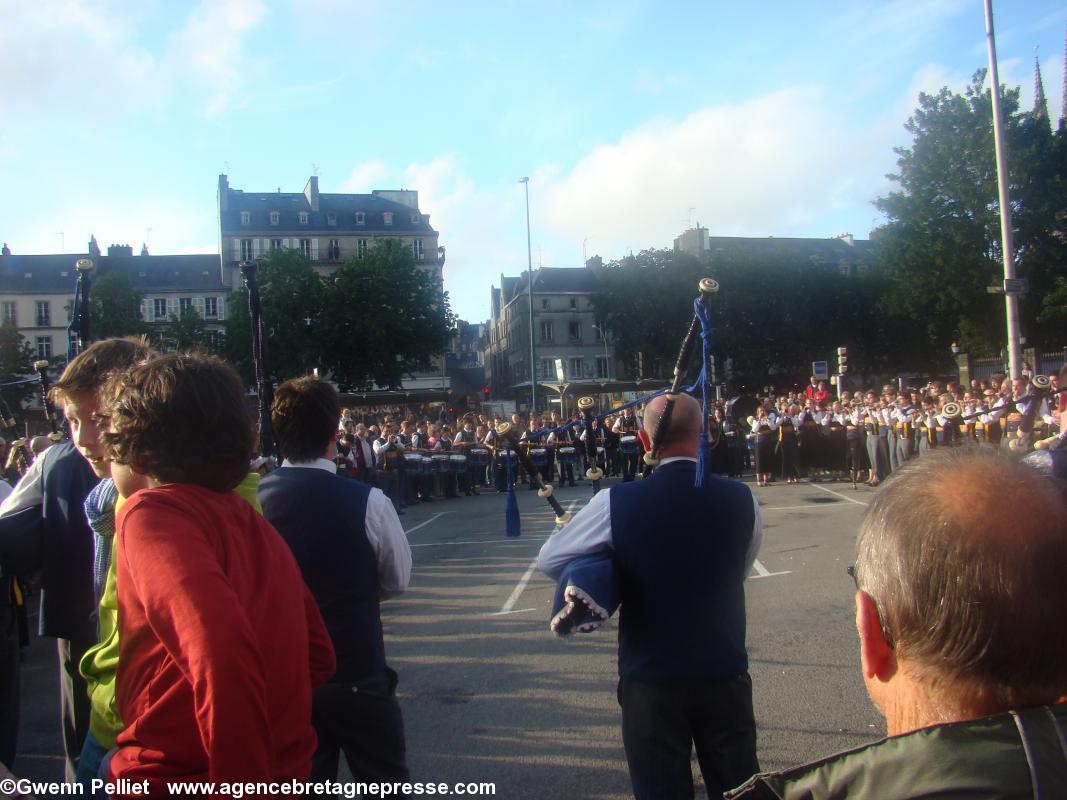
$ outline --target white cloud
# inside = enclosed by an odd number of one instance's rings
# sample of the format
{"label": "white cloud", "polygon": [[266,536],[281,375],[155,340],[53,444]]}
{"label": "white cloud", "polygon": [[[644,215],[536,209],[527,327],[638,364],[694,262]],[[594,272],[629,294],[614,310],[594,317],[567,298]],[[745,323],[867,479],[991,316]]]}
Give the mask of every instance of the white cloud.
{"label": "white cloud", "polygon": [[590,236],[604,257],[616,257],[630,249],[667,246],[685,227],[689,208],[695,208],[694,217],[717,235],[829,235],[839,232],[812,230],[827,213],[851,205],[868,203],[874,196],[873,186],[892,163],[891,148],[878,140],[887,134],[876,127],[860,130],[846,122],[847,109],[838,109],[821,89],[793,87],[745,103],[704,108],[677,122],[653,122],[629,133],[616,142],[596,147],[558,180],[538,190],[538,207],[549,228],[562,238],[578,242]]}
{"label": "white cloud", "polygon": [[[371,160],[359,164],[354,167],[348,177],[337,187],[337,192],[344,193],[368,193],[375,188],[384,188],[383,182],[390,177],[390,171],[384,162],[380,160]],[[324,187],[322,191],[328,191]]]}

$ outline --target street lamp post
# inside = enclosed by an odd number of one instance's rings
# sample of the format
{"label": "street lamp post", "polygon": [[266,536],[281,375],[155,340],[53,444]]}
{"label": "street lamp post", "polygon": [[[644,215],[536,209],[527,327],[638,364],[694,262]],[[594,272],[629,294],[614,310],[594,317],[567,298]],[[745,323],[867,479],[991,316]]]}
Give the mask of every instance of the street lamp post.
{"label": "street lamp post", "polygon": [[534,317],[532,258],[532,253],[530,229],[529,194],[528,187],[529,177],[522,177],[518,181],[524,185],[525,192],[528,264],[528,291],[529,313],[531,400],[530,413],[534,413],[536,409],[536,390],[537,378],[536,355],[534,334],[535,330]]}

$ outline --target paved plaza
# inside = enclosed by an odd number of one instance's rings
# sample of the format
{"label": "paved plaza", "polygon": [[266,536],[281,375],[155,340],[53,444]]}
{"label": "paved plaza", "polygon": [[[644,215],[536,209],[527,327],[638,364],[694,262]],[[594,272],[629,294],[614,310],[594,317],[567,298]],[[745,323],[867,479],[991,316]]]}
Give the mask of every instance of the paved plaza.
{"label": "paved plaza", "polygon": [[[412,779],[452,782],[495,781],[500,798],[627,797],[629,790],[616,696],[615,621],[596,632],[563,640],[552,637],[547,624],[554,585],[533,568],[538,548],[554,528],[549,506],[532,491],[517,489],[522,516],[522,537],[510,540],[504,536],[504,497],[495,493],[410,507],[402,520],[413,550],[413,575],[408,593],[383,605],[388,660],[400,675],[399,695],[405,716]],[[853,585],[847,574],[860,518],[874,490],[841,482],[754,489],[762,506],[765,542],[747,586],[748,635],[761,767],[774,770],[883,736],[884,724],[868,702],[859,671],[853,609]],[[35,640],[23,662],[23,719],[16,773],[32,778],[61,777],[53,640]],[[562,505],[577,511],[591,498],[589,485],[556,490]],[[686,600],[664,587],[662,602],[664,615]],[[670,508],[664,508],[663,525],[671,524]]]}

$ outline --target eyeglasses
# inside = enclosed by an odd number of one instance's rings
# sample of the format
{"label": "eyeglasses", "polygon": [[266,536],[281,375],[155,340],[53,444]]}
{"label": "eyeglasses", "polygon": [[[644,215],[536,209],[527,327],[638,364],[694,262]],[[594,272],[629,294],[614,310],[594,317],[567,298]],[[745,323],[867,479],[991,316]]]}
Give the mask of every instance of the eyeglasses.
{"label": "eyeglasses", "polygon": [[846,569],[847,574],[852,578],[855,587],[857,591],[863,591],[874,600],[879,617],[880,625],[883,636],[890,649],[895,649],[894,641],[885,621],[885,614],[881,606],[880,602],[859,586],[858,579],[856,574],[855,565],[849,565]]}

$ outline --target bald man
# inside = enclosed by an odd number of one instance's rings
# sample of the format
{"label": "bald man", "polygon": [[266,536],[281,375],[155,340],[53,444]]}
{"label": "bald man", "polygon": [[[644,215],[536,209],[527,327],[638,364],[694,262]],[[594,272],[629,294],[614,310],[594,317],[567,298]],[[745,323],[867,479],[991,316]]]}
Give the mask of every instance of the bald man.
{"label": "bald man", "polygon": [[[743,584],[763,541],[759,510],[750,490],[741,483],[708,476],[705,488],[694,487],[701,425],[701,408],[691,396],[679,395],[662,445],[660,464],[649,478],[601,490],[569,523],[544,543],[538,558],[539,569],[556,579],[573,558],[610,551],[620,589],[618,698],[622,708],[622,732],[635,798],[693,798],[690,758],[694,745],[709,796],[714,798],[758,772],[751,686],[745,642],[745,602]],[[667,402],[662,396],[648,404],[643,427],[651,435]]]}
{"label": "bald man", "polygon": [[1057,482],[1009,458],[981,449],[939,450],[905,466],[874,499],[861,524],[853,572],[861,671],[871,702],[885,718],[889,738],[776,774],[760,776],[731,796],[748,800],[821,797],[934,798],[1063,798],[1067,784],[1067,706],[1061,701],[1067,687],[1067,634],[1057,614],[1067,606],[1067,585],[1063,573],[1067,558],[1067,504]]}

